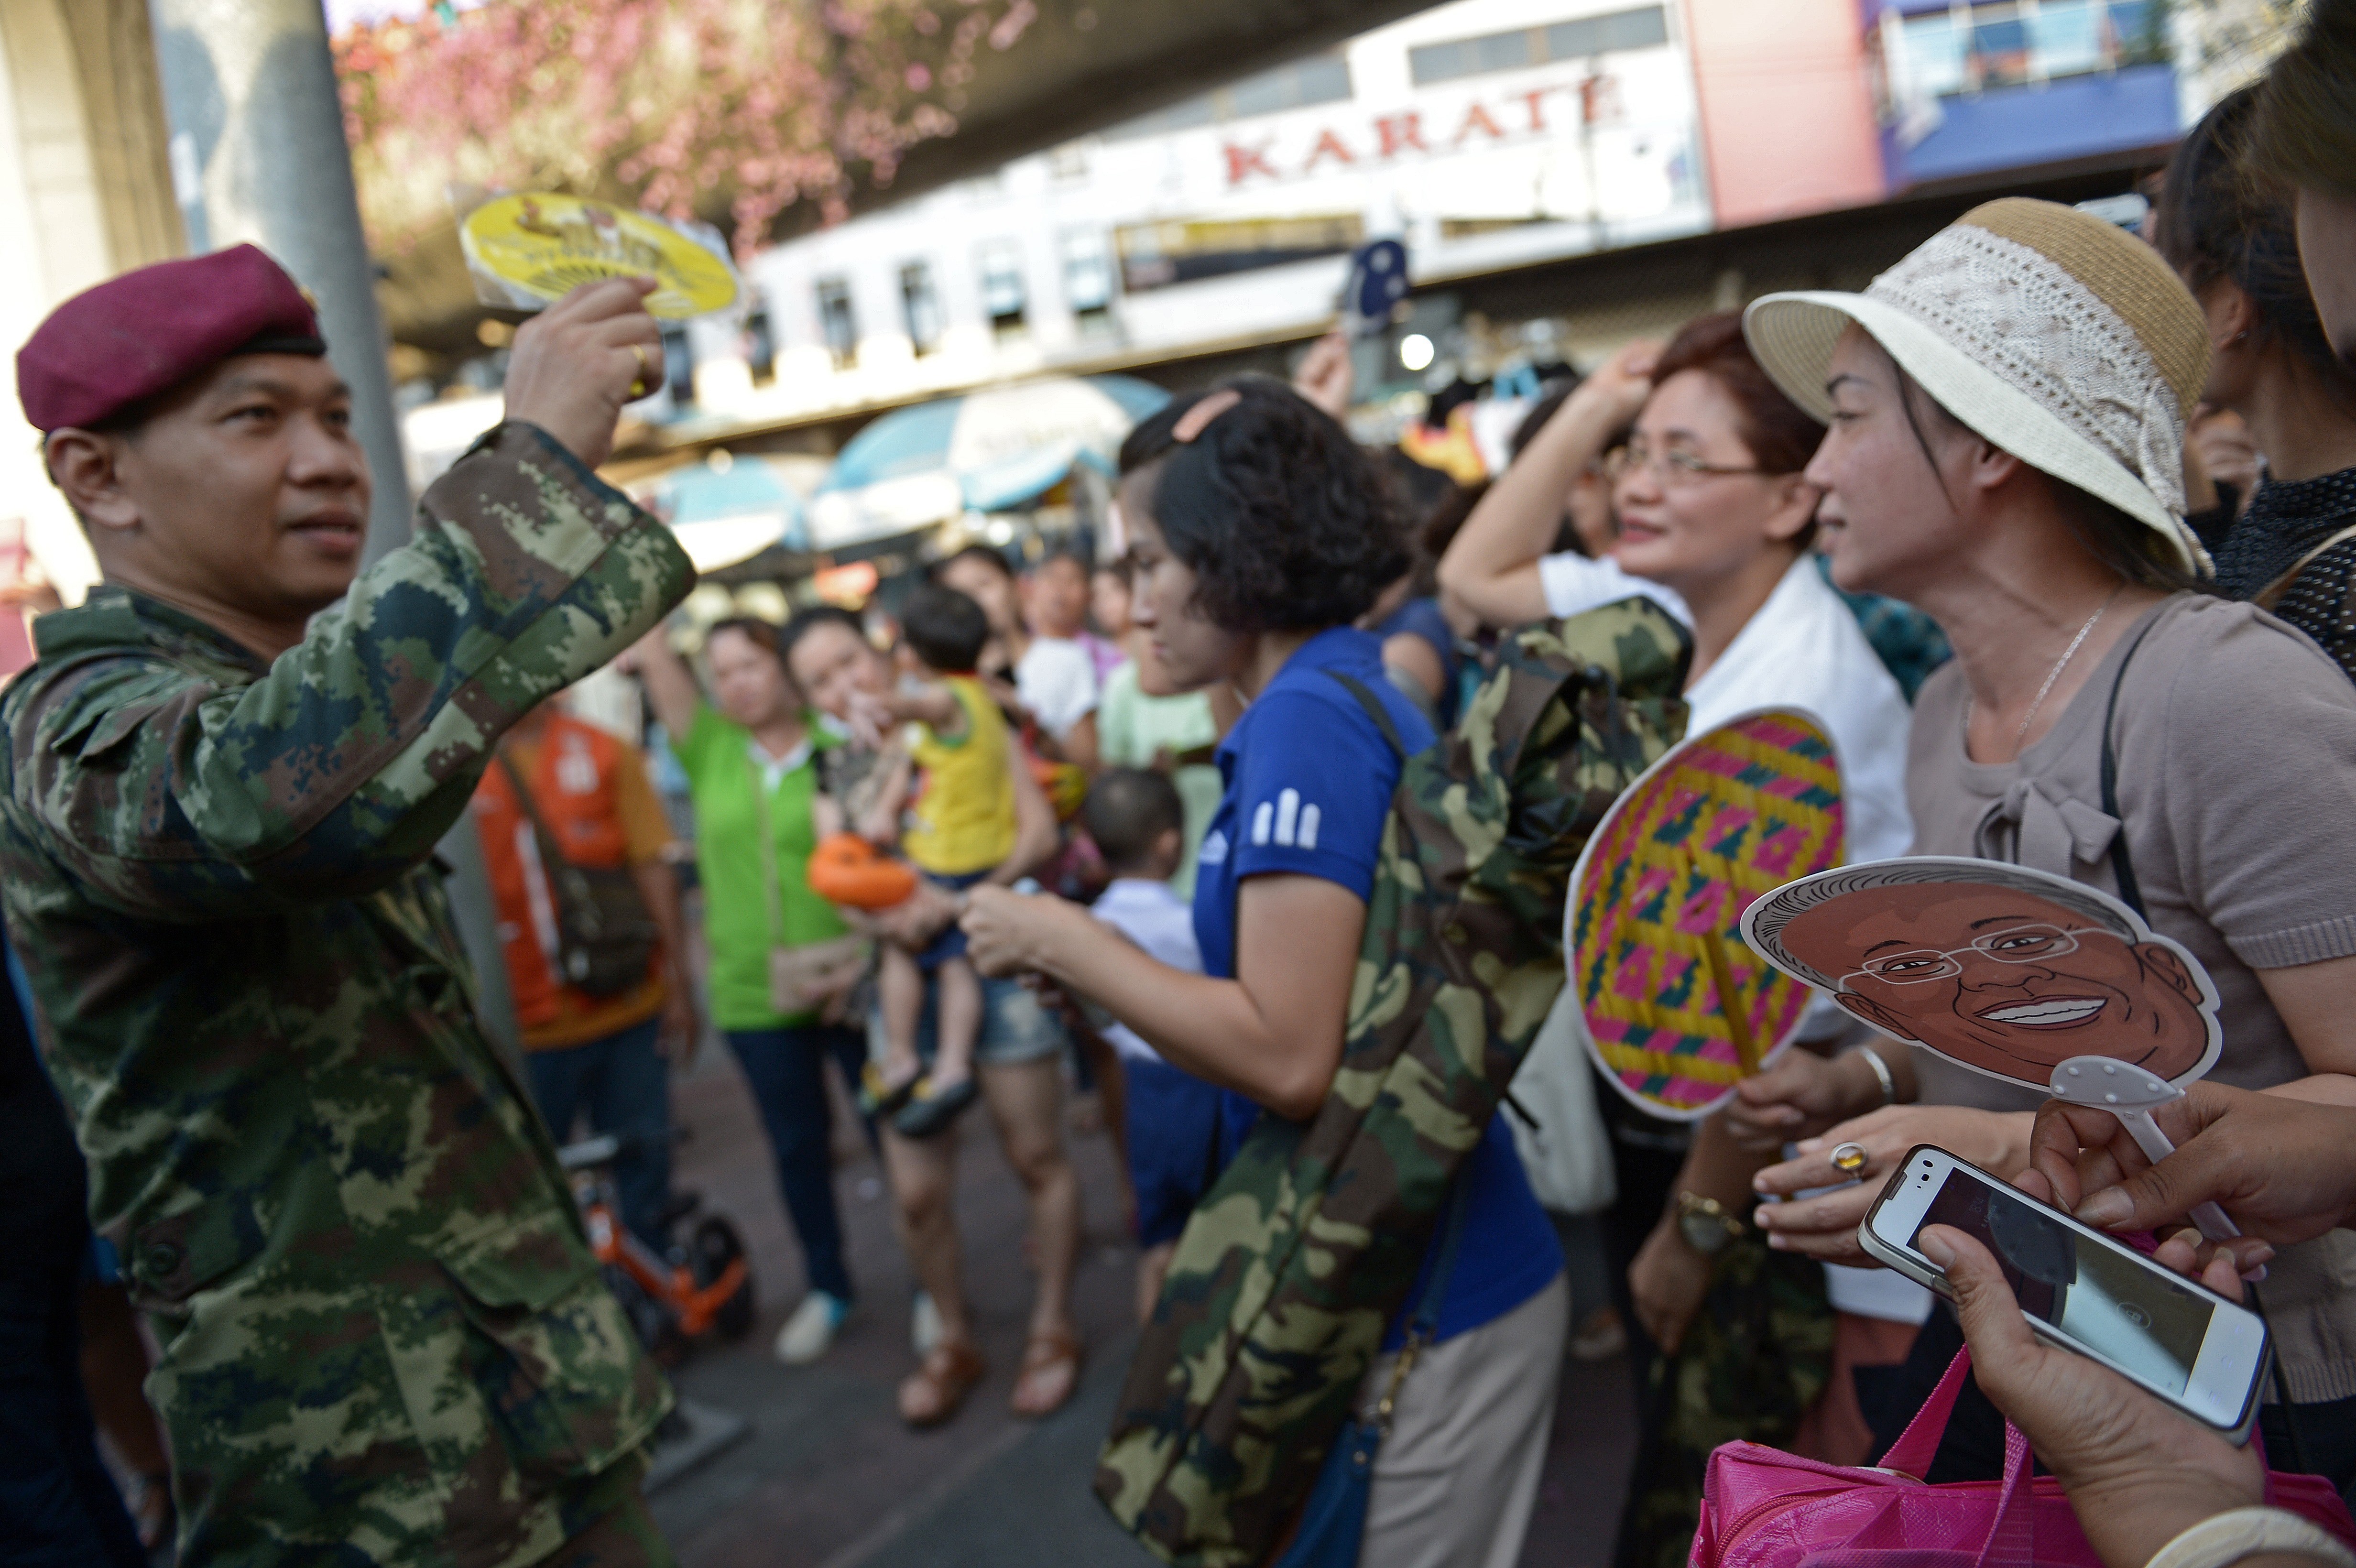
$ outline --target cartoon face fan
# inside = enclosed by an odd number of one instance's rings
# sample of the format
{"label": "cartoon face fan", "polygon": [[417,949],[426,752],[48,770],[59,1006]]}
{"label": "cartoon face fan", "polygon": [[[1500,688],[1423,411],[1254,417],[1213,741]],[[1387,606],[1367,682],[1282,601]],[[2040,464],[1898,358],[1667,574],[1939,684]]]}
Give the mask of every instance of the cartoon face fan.
{"label": "cartoon face fan", "polygon": [[[2214,981],[2190,951],[2151,929],[2133,909],[2102,891],[2029,868],[1972,859],[1917,856],[1849,867],[1799,880],[1755,901],[1742,919],[1743,940],[1784,975],[1830,990],[1840,1006],[1876,1029],[1976,1072],[2112,1113],[2155,1161],[2173,1149],[2149,1114],[2211,1068],[2222,1049]],[[2211,1239],[2236,1233],[2222,1211],[2204,1203],[2191,1216]]]}
{"label": "cartoon face fan", "polygon": [[1881,1032],[1921,1045],[1976,1072],[2048,1092],[2064,1062],[2083,1056],[2103,1059],[2180,1086],[2208,1070],[2222,1046],[2214,984],[2192,955],[2153,931],[2126,905],[2098,890],[2028,868],[1971,859],[1921,857],[1867,863],[1794,881],[1757,901],[1743,919],[1743,938],[1784,974],[1830,990],[1840,1006]]}

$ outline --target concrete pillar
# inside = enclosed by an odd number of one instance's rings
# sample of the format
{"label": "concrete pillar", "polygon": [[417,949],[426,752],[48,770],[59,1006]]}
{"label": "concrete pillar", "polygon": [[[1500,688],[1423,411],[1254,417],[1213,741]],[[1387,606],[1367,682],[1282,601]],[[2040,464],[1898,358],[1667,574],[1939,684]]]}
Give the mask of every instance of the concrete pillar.
{"label": "concrete pillar", "polygon": [[[410,540],[412,507],[370,257],[362,229],[321,0],[149,0],[165,98],[172,130],[171,162],[192,251],[207,251],[249,241],[267,251],[315,294],[334,365],[353,389],[355,426],[369,457],[375,485],[366,557],[370,562]],[[513,1008],[477,834],[469,816],[444,838],[439,852],[453,867],[452,908],[476,972],[483,1021],[494,1040],[512,1052],[519,1049]]]}
{"label": "concrete pillar", "polygon": [[376,480],[366,558],[371,561],[409,539],[411,505],[370,259],[361,228],[321,0],[149,0],[165,98],[172,129],[171,157],[190,247],[199,253],[249,241],[267,251],[315,294],[334,363],[355,391],[354,420]]}
{"label": "concrete pillar", "polygon": [[78,603],[96,576],[96,564],[78,525],[45,475],[36,434],[21,421],[9,367],[16,349],[56,304],[124,270],[181,253],[183,243],[166,161],[166,132],[145,0],[0,0],[0,232],[12,240],[0,247],[0,519],[22,518],[34,558],[68,603]]}

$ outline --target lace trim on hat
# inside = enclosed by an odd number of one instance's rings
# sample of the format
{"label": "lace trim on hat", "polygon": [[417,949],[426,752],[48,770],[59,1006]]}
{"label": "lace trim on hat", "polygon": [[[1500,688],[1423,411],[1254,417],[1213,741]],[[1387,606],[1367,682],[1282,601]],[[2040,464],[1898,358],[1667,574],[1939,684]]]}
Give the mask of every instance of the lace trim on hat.
{"label": "lace trim on hat", "polygon": [[2067,271],[2034,249],[1967,225],[1946,229],[1873,282],[1866,293],[1915,316],[2037,401],[2137,478],[2174,514],[2182,514],[2182,422],[2176,399],[2142,339],[2116,313]]}

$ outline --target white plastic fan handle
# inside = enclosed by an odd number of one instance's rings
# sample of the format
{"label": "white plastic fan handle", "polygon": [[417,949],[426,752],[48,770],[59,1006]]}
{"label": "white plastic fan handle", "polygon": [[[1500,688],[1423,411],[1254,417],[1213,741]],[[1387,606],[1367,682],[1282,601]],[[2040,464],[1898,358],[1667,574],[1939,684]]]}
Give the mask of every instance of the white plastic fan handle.
{"label": "white plastic fan handle", "polygon": [[[2148,1159],[2156,1163],[2175,1152],[2175,1147],[2151,1116],[2152,1109],[2184,1097],[2184,1090],[2139,1068],[2096,1055],[2070,1058],[2055,1068],[2051,1085],[2054,1096],[2067,1103],[2114,1113]],[[2212,1202],[2197,1205],[2189,1216],[2205,1238],[2215,1243],[2241,1233],[2219,1206]]]}

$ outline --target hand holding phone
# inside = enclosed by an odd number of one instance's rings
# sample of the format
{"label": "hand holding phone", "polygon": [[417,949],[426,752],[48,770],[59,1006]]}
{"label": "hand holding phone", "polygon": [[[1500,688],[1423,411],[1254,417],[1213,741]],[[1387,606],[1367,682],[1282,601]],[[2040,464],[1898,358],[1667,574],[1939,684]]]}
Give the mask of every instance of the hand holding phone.
{"label": "hand holding phone", "polygon": [[2204,1424],[2183,1419],[2091,1359],[2040,1342],[2017,1304],[2006,1271],[1992,1252],[1961,1230],[1932,1224],[1921,1235],[1924,1254],[1942,1273],[1954,1299],[1982,1391],[2029,1436],[2037,1454],[2065,1488],[2087,1537],[2105,1563],[2141,1564],[2188,1525],[2218,1513],[2257,1504],[2265,1499],[2265,1469],[2258,1455]]}
{"label": "hand holding phone", "polygon": [[1876,1259],[1944,1295],[1955,1296],[1942,1264],[1923,1245],[1923,1232],[1940,1226],[1963,1233],[1989,1254],[2036,1336],[2097,1361],[2201,1423],[2241,1438],[2255,1417],[2269,1349],[2265,1327],[2256,1314],[2205,1287],[2181,1279],[2147,1257],[1944,1150],[1926,1145],[1913,1147],[1896,1168],[1858,1229],[1859,1244]]}

